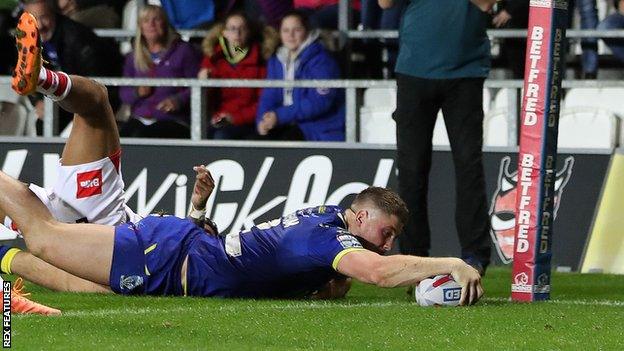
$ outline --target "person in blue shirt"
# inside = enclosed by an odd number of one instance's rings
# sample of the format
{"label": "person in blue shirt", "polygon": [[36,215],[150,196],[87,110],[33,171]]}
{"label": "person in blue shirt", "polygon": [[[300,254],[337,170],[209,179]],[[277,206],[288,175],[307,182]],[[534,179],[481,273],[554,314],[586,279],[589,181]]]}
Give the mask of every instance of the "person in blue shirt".
{"label": "person in blue shirt", "polygon": [[348,291],[348,284],[342,275],[383,287],[410,286],[427,277],[440,274],[450,274],[463,286],[461,304],[474,304],[483,293],[478,272],[458,258],[428,258],[400,255],[384,256],[401,230],[407,217],[405,205],[395,192],[372,186],[357,195],[350,208],[345,209],[335,206],[323,206],[301,210],[278,219],[257,225],[248,230],[223,236],[213,235],[191,221],[171,216],[150,216],[138,222],[112,226],[83,223],[66,224],[56,221],[45,206],[20,182],[0,171],[0,207],[20,226],[29,251],[46,262],[69,273],[120,294],[177,295],[258,298],[292,298],[312,296],[333,283],[331,297],[340,297]]}
{"label": "person in blue shirt", "polygon": [[[345,141],[345,98],[343,90],[326,88],[264,88],[261,94],[256,119],[257,133],[269,139],[320,141]],[[294,80],[335,79],[341,78],[338,65],[318,39],[318,32],[312,31],[304,14],[297,11],[291,11],[285,15],[281,22],[280,33],[282,45],[270,59],[267,68],[267,79]]]}
{"label": "person in blue shirt", "polygon": [[[442,7],[439,0],[410,0],[402,19],[399,34],[399,52],[395,69],[397,80],[397,106],[392,118],[396,121],[399,193],[407,204],[411,217],[399,242],[402,253],[420,256],[429,256],[431,237],[428,219],[428,185],[432,159],[432,136],[438,113],[442,111],[449,138],[455,168],[456,198],[455,220],[463,258],[483,273],[489,263],[491,252],[485,181],[482,159],[483,127],[483,87],[490,68],[490,43],[485,29],[490,20],[486,11],[493,6],[495,0],[447,0]],[[381,7],[386,8],[393,5],[394,0],[378,0]]]}

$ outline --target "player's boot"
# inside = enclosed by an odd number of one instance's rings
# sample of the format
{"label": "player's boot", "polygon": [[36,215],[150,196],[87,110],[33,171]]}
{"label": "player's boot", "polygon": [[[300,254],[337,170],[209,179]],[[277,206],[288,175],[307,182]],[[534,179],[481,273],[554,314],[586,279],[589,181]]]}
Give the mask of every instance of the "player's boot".
{"label": "player's boot", "polygon": [[31,294],[23,292],[24,287],[22,278],[17,278],[13,285],[11,293],[11,310],[13,313],[24,314],[37,314],[49,316],[57,315],[61,315],[61,311],[35,302],[25,297]]}
{"label": "player's boot", "polygon": [[16,45],[18,53],[18,60],[13,73],[12,82],[12,89],[21,95],[28,95],[36,92],[42,61],[42,53],[40,37],[35,17],[29,13],[25,12],[19,18],[16,30]]}

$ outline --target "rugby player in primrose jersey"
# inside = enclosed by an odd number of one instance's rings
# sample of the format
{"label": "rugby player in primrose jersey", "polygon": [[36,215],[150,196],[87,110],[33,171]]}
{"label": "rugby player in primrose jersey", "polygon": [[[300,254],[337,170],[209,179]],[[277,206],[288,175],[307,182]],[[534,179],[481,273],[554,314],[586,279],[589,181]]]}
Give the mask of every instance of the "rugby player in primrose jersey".
{"label": "rugby player in primrose jersey", "polygon": [[[66,273],[68,291],[78,278],[84,283],[82,291],[111,291],[121,294],[172,295],[235,297],[275,297],[284,298],[308,296],[327,297],[341,297],[348,291],[348,277],[383,287],[410,286],[427,277],[440,274],[452,274],[462,287],[461,304],[474,304],[483,293],[478,272],[458,258],[428,258],[402,255],[384,256],[403,227],[407,216],[405,204],[395,192],[373,186],[359,193],[348,210],[333,205],[304,209],[280,219],[260,224],[248,230],[223,236],[199,227],[192,221],[169,216],[149,216],[133,223],[113,225],[86,223],[64,223],[56,219],[38,197],[23,184],[0,172],[0,209],[11,218],[21,230],[30,253]],[[68,77],[70,89],[86,95],[99,94],[105,97],[106,91],[96,83],[80,77]],[[10,267],[14,273],[28,275],[29,266]],[[31,56],[26,54],[27,67]],[[15,83],[19,91],[21,80]]]}

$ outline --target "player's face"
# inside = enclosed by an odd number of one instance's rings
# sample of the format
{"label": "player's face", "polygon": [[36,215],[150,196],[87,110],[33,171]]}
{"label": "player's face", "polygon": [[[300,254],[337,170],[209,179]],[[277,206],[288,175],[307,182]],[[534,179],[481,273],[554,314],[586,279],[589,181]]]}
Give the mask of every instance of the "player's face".
{"label": "player's face", "polygon": [[[378,210],[371,210],[369,211],[359,211],[356,215],[356,221],[358,221],[358,233],[353,233],[367,240],[371,246],[375,246],[371,249],[378,252],[384,253],[392,249],[394,240],[400,231],[401,230],[398,218],[394,215],[388,215]],[[366,212],[365,214],[361,212]]]}
{"label": "player's face", "polygon": [[24,10],[32,14],[37,20],[40,36],[42,41],[48,41],[52,38],[56,24],[56,18],[54,14],[44,1],[39,1],[41,2],[32,3],[24,5]]}
{"label": "player's face", "polygon": [[162,18],[161,14],[155,11],[151,11],[146,14],[140,21],[140,29],[142,34],[147,42],[161,42],[165,36],[165,31],[166,31],[164,18]]}
{"label": "player's face", "polygon": [[228,19],[226,23],[223,31],[223,35],[232,46],[239,47],[246,47],[248,38],[248,28],[244,18],[240,16],[233,16]]}
{"label": "player's face", "polygon": [[285,47],[291,51],[296,51],[302,45],[306,38],[308,34],[300,19],[296,16],[290,16],[283,19],[280,28],[280,36],[282,43]]}

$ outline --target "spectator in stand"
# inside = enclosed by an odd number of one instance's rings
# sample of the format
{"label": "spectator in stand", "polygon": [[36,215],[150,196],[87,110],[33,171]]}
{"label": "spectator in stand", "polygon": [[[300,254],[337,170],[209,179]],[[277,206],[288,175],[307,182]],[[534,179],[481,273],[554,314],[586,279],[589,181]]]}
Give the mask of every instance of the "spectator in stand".
{"label": "spectator in stand", "polygon": [[[624,29],[624,0],[614,0],[614,4],[616,9],[616,12],[608,16],[598,25],[598,29],[603,30],[620,30]],[[624,38],[603,38],[603,40],[609,47],[613,54],[620,62],[624,63]]]}
{"label": "spectator in stand", "polygon": [[[582,54],[582,79],[596,79],[597,77],[598,65],[597,38],[584,38],[581,40]],[[596,29],[598,22],[598,13],[596,4],[596,0],[576,0],[574,1],[570,1],[570,9],[576,7],[579,13],[581,22],[581,29],[586,29],[591,30]]]}
{"label": "spectator in stand", "polygon": [[202,28],[207,26],[213,22],[215,18],[215,3],[211,0],[186,0],[182,1],[176,0],[160,0],[161,4],[173,27],[177,29],[187,29]]}
{"label": "spectator in stand", "polygon": [[[269,139],[321,141],[345,141],[345,107],[344,92],[338,89],[320,88],[265,88],[262,93],[256,120],[258,134]],[[337,79],[341,77],[338,65],[318,40],[318,32],[311,31],[306,15],[294,9],[283,18],[280,27],[280,36],[282,45],[268,63],[267,79],[291,80],[310,79]]]}
{"label": "spectator in stand", "polygon": [[8,1],[4,2],[0,2],[0,51],[3,55],[0,55],[0,75],[10,75],[12,72],[12,65],[14,68],[17,57],[15,50],[15,40],[11,34],[10,36],[10,29],[15,28],[15,20],[12,16],[12,12],[17,5],[17,1]]}
{"label": "spectator in stand", "polygon": [[[397,0],[392,8],[382,9],[379,5],[377,0],[362,0],[361,19],[363,29],[368,30],[398,30],[401,17],[407,5],[408,0]],[[398,41],[395,39],[382,39],[381,41],[376,39],[368,39],[363,42],[366,44],[367,62],[372,61],[373,65],[369,65],[372,69],[372,77],[376,78],[393,76],[393,71],[398,53]],[[387,49],[387,54],[386,66],[391,69],[382,69],[382,42]],[[373,71],[376,67],[378,72]]]}
{"label": "spectator in stand", "polygon": [[[198,78],[203,79],[209,78],[226,79],[264,79],[266,75],[266,62],[274,52],[278,44],[277,32],[272,27],[267,27],[262,30],[242,12],[233,12],[225,17],[224,23],[220,23],[214,26],[203,41],[204,56]],[[208,102],[212,115],[208,132],[209,138],[218,139],[249,139],[255,136],[255,120],[260,92],[259,88],[218,88],[209,90]]]}
{"label": "spectator in stand", "polygon": [[278,29],[281,20],[287,12],[293,9],[293,0],[282,0],[278,1],[274,0],[228,0],[224,7],[224,13],[229,13],[237,11],[242,11],[248,14],[248,16]]}
{"label": "spectator in stand", "polygon": [[121,23],[120,17],[113,6],[104,1],[84,0],[57,0],[57,5],[61,13],[75,21],[91,28],[119,28]]}
{"label": "spectator in stand", "polygon": [[[529,0],[504,0],[499,3],[498,11],[491,21],[495,28],[517,29],[526,29],[528,26]],[[526,38],[507,38],[502,40],[501,45],[501,57],[503,57],[508,68],[511,70],[513,79],[523,79],[524,75],[526,46]]]}
{"label": "spectator in stand", "polygon": [[[312,28],[331,29],[337,29],[338,25],[338,14],[339,0],[293,0],[294,8],[304,12],[309,18],[309,22]],[[359,12],[361,8],[360,0],[349,1],[354,11],[352,19],[355,23],[359,23]]]}
{"label": "spectator in stand", "polygon": [[[124,77],[153,78],[195,78],[198,72],[201,56],[189,43],[184,42],[170,25],[162,8],[154,5],[147,5],[140,10],[138,18],[138,28],[133,51],[127,55],[124,68]],[[188,123],[189,116],[190,88],[160,86],[158,87],[141,86],[139,87],[121,87],[120,95],[123,102],[130,105],[131,117],[121,128],[120,135],[124,137],[180,138],[187,138],[191,135]]]}
{"label": "spectator in stand", "polygon": [[[54,0],[22,0],[23,9],[36,17],[40,27],[40,33],[44,54],[44,59],[49,63],[45,66],[54,70],[61,70],[67,73],[91,77],[112,76],[120,76],[122,58],[114,42],[97,36],[91,29],[56,12],[56,4]],[[38,125],[38,131],[40,135],[42,125],[41,121],[44,113],[43,97],[39,95],[32,100],[39,118]],[[65,112],[59,112],[58,130],[63,130],[73,118],[72,114]],[[114,100],[112,105],[116,105]]]}

